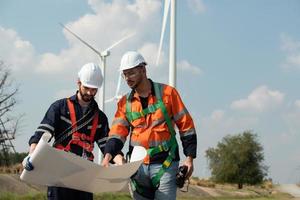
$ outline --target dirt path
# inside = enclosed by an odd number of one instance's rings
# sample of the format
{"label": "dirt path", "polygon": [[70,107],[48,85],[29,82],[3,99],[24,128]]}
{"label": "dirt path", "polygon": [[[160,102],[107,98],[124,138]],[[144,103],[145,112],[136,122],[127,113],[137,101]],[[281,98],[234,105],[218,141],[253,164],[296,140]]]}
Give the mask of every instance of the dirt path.
{"label": "dirt path", "polygon": [[7,191],[18,194],[25,194],[29,192],[35,192],[45,190],[46,187],[38,186],[31,185],[21,181],[19,177],[19,175],[13,174],[0,174],[0,192],[5,192]]}
{"label": "dirt path", "polygon": [[278,185],[278,190],[281,190],[279,191],[287,193],[291,195],[292,195],[292,196],[300,199],[300,187],[295,184],[283,184],[279,186]]}

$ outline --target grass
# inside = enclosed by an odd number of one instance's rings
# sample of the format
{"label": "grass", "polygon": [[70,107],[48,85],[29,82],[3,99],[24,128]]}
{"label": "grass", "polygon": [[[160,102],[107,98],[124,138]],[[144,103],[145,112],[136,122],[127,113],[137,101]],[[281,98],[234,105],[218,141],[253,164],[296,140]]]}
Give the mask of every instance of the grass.
{"label": "grass", "polygon": [[40,192],[38,193],[29,193],[25,195],[18,195],[13,193],[7,192],[1,192],[0,195],[0,200],[46,200],[47,198],[46,199],[46,194]]}
{"label": "grass", "polygon": [[[271,183],[265,185],[253,186],[246,186],[241,190],[237,189],[236,185],[228,184],[216,184],[208,180],[194,179],[191,184],[191,186],[188,193],[178,193],[177,200],[289,200],[293,199],[290,195],[278,192]],[[45,188],[34,188],[38,190],[29,191],[25,190],[27,193],[23,195],[18,195],[17,193],[6,191],[0,184],[0,200],[47,200]],[[114,193],[102,193],[94,195],[94,200],[131,200],[129,193],[123,192],[116,192]],[[14,186],[22,188],[23,184],[19,184]],[[206,195],[209,191],[213,191],[212,192],[211,196]],[[202,186],[202,190],[198,190],[198,186]],[[8,183],[2,180],[2,184],[6,184]],[[206,190],[203,188],[208,188],[211,190]],[[24,191],[22,190],[15,190],[18,191]]]}
{"label": "grass", "polygon": [[[260,197],[182,197],[176,199],[180,200],[285,200],[294,199],[289,195],[281,193],[277,193],[279,194],[273,194],[268,196]],[[0,200],[46,200],[46,194],[41,192],[37,193],[31,193],[24,195],[19,195],[7,192],[3,192],[5,193],[0,193]],[[130,200],[131,198],[129,194],[127,193],[101,193],[103,194],[98,194],[94,195],[94,200]]]}

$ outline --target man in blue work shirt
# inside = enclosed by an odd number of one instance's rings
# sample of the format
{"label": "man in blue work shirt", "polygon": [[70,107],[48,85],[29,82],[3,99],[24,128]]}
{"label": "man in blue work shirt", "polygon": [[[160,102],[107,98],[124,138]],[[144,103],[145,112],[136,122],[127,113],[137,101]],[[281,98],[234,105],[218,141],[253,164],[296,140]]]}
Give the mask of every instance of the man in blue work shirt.
{"label": "man in blue work shirt", "polygon": [[[49,108],[37,129],[34,135],[30,138],[29,143],[30,147],[29,151],[29,155],[25,160],[25,169],[32,171],[33,167],[30,163],[30,155],[34,150],[39,140],[45,132],[49,132],[54,138],[54,142],[53,146],[58,149],[71,152],[88,160],[93,161],[94,157],[92,153],[95,141],[103,153],[109,130],[108,120],[106,116],[99,108],[94,98],[98,89],[102,84],[103,78],[101,70],[98,66],[93,63],[88,63],[82,67],[78,74],[78,90],[75,95],[55,101]],[[69,188],[57,187],[48,187],[47,196],[49,200],[61,200],[65,199],[80,200],[92,200],[94,194]],[[117,155],[114,160],[118,164],[118,158],[122,159],[122,156]]]}

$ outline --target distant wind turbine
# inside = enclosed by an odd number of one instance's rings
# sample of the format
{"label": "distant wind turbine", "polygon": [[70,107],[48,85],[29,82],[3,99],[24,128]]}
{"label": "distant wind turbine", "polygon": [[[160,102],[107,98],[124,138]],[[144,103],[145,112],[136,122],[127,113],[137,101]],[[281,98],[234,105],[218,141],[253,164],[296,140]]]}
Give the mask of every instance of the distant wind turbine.
{"label": "distant wind turbine", "polygon": [[[96,49],[91,45],[85,41],[80,37],[73,32],[71,30],[61,23],[59,23],[62,27],[70,33],[84,44],[92,50],[99,56],[101,64],[103,75],[103,83],[101,89],[100,87],[99,100],[99,106],[102,111],[105,112],[105,87],[106,69],[106,57],[110,55],[110,50],[125,40],[136,34],[134,33],[132,33],[126,36],[114,43],[109,47],[103,51],[99,51]],[[115,96],[107,101],[106,102],[108,102],[111,100],[118,99],[120,95],[119,94],[120,87],[121,81],[121,74],[119,74],[118,86],[117,87]],[[100,163],[102,159],[102,154],[99,148],[99,157],[98,162]]]}
{"label": "distant wind turbine", "polygon": [[162,47],[166,25],[169,9],[170,5],[171,6],[170,19],[170,39],[169,58],[169,84],[174,87],[176,87],[176,0],[165,0],[162,27],[160,40],[158,53],[156,61],[156,65],[158,65]]}
{"label": "distant wind turbine", "polygon": [[[61,23],[59,23],[61,26],[75,37],[84,44],[97,54],[99,57],[100,58],[103,75],[103,84],[101,88],[100,87],[99,100],[99,106],[102,111],[105,112],[105,102],[110,102],[108,101],[112,99],[105,101],[105,88],[106,70],[106,57],[110,55],[110,50],[125,40],[136,34],[134,33],[132,33],[126,36],[114,43],[109,47],[103,51],[99,51],[96,49],[91,45],[85,41],[83,39],[73,32],[67,27]],[[116,91],[116,96],[112,98],[117,99],[119,95],[120,97],[119,93],[121,81],[121,77],[119,77],[117,90]]]}

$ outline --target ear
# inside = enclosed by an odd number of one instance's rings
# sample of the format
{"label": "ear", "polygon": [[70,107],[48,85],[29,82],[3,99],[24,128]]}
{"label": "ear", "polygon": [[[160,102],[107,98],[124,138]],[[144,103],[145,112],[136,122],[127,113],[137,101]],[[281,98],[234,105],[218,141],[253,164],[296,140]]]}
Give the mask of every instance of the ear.
{"label": "ear", "polygon": [[81,82],[78,78],[77,83],[77,84],[80,88],[81,85]]}

